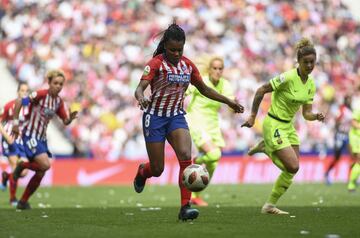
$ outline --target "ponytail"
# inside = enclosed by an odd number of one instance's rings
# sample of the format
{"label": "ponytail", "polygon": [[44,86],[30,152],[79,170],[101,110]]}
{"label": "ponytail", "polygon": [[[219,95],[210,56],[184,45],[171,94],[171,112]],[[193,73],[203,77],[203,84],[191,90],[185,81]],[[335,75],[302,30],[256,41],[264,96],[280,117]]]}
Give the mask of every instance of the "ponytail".
{"label": "ponytail", "polygon": [[178,25],[176,23],[172,23],[164,32],[162,37],[158,45],[156,50],[154,51],[153,56],[154,57],[165,52],[165,43],[169,41],[169,40],[182,41],[185,43],[186,38],[184,30]]}

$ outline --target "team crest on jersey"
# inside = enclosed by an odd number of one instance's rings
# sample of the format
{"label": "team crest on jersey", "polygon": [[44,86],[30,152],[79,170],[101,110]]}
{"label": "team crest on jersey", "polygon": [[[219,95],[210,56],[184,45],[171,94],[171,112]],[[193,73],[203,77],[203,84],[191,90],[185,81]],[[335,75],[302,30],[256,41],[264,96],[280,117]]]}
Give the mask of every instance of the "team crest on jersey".
{"label": "team crest on jersey", "polygon": [[281,84],[282,83],[285,81],[285,77],[282,73],[277,79],[277,82]]}
{"label": "team crest on jersey", "polygon": [[184,66],[182,66],[182,71],[183,69],[184,74],[189,74],[189,72],[188,67]]}
{"label": "team crest on jersey", "polygon": [[44,111],[44,113],[47,118],[51,118],[55,115],[55,111],[51,109],[47,108],[45,108]]}
{"label": "team crest on jersey", "polygon": [[151,69],[149,65],[146,65],[144,69],[143,75],[146,76],[150,74]]}
{"label": "team crest on jersey", "polygon": [[180,74],[168,73],[167,76],[167,81],[169,81],[171,83],[189,83],[190,81],[190,75],[188,74]]}

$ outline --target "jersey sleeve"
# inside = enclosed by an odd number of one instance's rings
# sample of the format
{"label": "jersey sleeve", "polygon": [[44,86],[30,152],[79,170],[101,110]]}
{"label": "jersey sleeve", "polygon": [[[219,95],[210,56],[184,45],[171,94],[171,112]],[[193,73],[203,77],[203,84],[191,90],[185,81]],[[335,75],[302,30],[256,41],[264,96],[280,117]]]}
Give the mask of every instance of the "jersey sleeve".
{"label": "jersey sleeve", "polygon": [[6,121],[10,120],[10,112],[12,105],[11,101],[10,103],[8,103],[4,106],[5,107],[1,109],[1,119],[2,121]]}
{"label": "jersey sleeve", "polygon": [[158,59],[154,58],[147,63],[145,67],[142,75],[141,80],[151,80],[158,75],[160,66],[160,61]]}
{"label": "jersey sleeve", "polygon": [[316,87],[314,81],[312,81],[309,91],[309,98],[305,104],[313,104],[314,99],[316,90]]}
{"label": "jersey sleeve", "polygon": [[68,117],[68,116],[65,104],[63,100],[61,100],[60,105],[56,113],[62,120],[66,120]]}
{"label": "jersey sleeve", "polygon": [[191,84],[194,84],[195,81],[202,81],[202,78],[198,69],[195,65],[195,64],[190,61],[189,62],[191,69]]}
{"label": "jersey sleeve", "polygon": [[[37,90],[39,91],[35,91],[31,93],[29,93],[31,94],[27,97],[30,98],[30,101],[34,101],[36,102],[45,97],[46,97],[47,93],[48,95],[48,90]],[[25,102],[24,98],[22,103],[24,104],[24,100]]]}
{"label": "jersey sleeve", "polygon": [[285,86],[287,84],[288,80],[285,73],[283,73],[275,77],[270,80],[270,83],[274,91],[278,90]]}

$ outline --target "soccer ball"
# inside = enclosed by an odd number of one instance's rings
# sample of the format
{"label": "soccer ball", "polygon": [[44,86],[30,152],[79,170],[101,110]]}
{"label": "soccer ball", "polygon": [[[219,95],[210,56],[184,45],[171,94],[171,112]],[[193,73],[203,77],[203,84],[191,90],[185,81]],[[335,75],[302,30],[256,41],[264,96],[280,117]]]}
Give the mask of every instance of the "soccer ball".
{"label": "soccer ball", "polygon": [[185,187],[189,190],[193,192],[198,192],[206,188],[209,183],[210,178],[209,175],[208,171],[202,166],[197,164],[193,164],[186,167],[183,173],[182,180],[182,181]]}

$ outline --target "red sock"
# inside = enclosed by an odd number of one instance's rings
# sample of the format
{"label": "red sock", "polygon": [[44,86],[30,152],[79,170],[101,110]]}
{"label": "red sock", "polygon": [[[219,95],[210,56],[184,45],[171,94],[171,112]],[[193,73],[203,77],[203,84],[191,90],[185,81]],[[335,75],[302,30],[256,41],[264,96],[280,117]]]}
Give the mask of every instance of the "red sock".
{"label": "red sock", "polygon": [[22,196],[21,201],[23,202],[27,202],[29,198],[36,190],[39,186],[43,177],[46,174],[43,172],[36,172],[34,176],[32,177],[27,186]]}
{"label": "red sock", "polygon": [[11,173],[9,176],[9,185],[10,199],[11,201],[16,199],[16,197],[17,183],[18,182],[13,179],[13,175]]}
{"label": "red sock", "polygon": [[186,167],[192,164],[192,161],[190,160],[182,160],[184,161],[179,160],[180,169],[179,174],[179,181],[178,181],[180,189],[181,197],[181,206],[183,206],[189,203],[191,196],[191,192],[185,188],[185,187],[182,182],[183,171],[184,171]]}
{"label": "red sock", "polygon": [[21,165],[22,168],[26,168],[31,170],[34,171],[41,171],[40,165],[38,163],[34,162],[22,162]]}
{"label": "red sock", "polygon": [[150,164],[149,162],[145,164],[144,168],[140,170],[140,175],[146,178],[148,178],[152,177],[152,173],[151,171]]}

